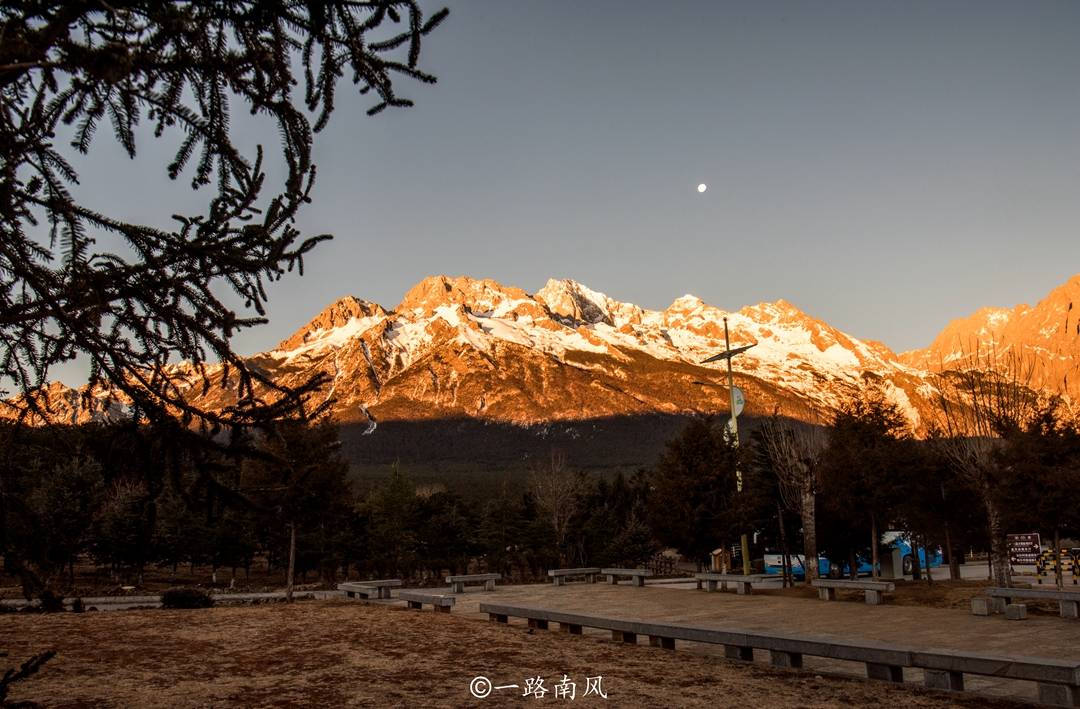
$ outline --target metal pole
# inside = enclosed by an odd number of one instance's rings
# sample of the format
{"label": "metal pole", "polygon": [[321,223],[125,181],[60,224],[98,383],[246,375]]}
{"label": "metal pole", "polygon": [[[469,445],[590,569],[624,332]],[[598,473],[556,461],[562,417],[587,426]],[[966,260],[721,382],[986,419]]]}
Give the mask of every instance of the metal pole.
{"label": "metal pole", "polygon": [[[727,356],[727,364],[730,408],[730,424],[733,443],[735,448],[739,448],[739,441],[735,401],[735,394],[733,381],[732,356]],[[750,575],[750,566],[748,540],[747,534],[743,533],[740,540],[743,571],[744,575]],[[737,463],[736,465],[737,493],[743,493],[743,477],[742,472]],[[725,339],[725,351],[730,352],[728,321],[726,315],[724,319]]]}

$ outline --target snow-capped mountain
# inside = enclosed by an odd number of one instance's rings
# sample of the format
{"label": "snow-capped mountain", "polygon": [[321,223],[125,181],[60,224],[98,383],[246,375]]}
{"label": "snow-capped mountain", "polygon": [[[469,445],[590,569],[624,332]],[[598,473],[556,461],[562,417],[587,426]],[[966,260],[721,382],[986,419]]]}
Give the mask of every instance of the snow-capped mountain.
{"label": "snow-capped mountain", "polygon": [[297,383],[319,370],[331,376],[325,395],[334,397],[336,414],[340,421],[379,421],[469,417],[520,424],[654,413],[681,414],[727,410],[726,371],[721,363],[702,365],[702,361],[724,349],[724,320],[727,316],[732,347],[757,343],[733,361],[738,384],[747,394],[749,414],[767,414],[779,407],[792,413],[834,405],[866,377],[877,379],[918,428],[934,392],[926,373],[903,364],[887,346],[847,335],[782,300],[726,312],[689,295],[677,299],[665,310],[655,311],[615,300],[572,280],[551,280],[534,294],[488,280],[434,276],[419,282],[393,310],[350,296],[334,303],[272,351],[251,358],[251,362],[285,383]]}
{"label": "snow-capped mountain", "polygon": [[[799,417],[829,409],[868,379],[877,382],[920,431],[935,417],[935,372],[955,364],[976,347],[999,358],[1015,351],[1037,362],[1034,385],[1076,394],[1080,377],[1070,377],[1080,350],[1080,276],[1073,278],[1033,308],[985,309],[949,325],[928,349],[896,355],[886,345],[853,337],[781,300],[726,311],[686,294],[659,312],[616,300],[571,280],[551,280],[535,294],[487,280],[433,276],[420,282],[392,309],[351,296],[334,302],[271,351],[251,356],[249,363],[283,384],[298,384],[317,372],[326,372],[329,380],[320,395],[332,400],[337,419],[371,433],[379,423],[452,419],[527,425],[629,416],[723,412],[727,410],[726,370],[722,362],[705,365],[701,361],[723,350],[725,316],[732,346],[755,345],[734,359],[736,383],[746,392],[748,415],[767,415],[776,410]],[[98,391],[88,398],[55,383],[48,390],[56,420],[66,422],[117,418],[125,407],[106,392]],[[213,388],[204,394],[196,372],[180,365],[176,372],[189,374],[191,398],[207,408],[231,404],[232,390]]]}

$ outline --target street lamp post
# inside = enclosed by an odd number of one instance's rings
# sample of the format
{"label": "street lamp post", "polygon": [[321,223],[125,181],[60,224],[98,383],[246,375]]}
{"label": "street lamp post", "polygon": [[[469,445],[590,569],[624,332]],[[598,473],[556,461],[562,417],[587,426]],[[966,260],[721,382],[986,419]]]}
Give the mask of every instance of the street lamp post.
{"label": "street lamp post", "polygon": [[[733,349],[730,346],[728,319],[724,316],[725,344],[725,351],[704,360],[702,364],[708,363],[720,360],[726,360],[727,364],[728,385],[730,401],[730,418],[728,426],[733,444],[737,449],[739,445],[737,418],[742,409],[743,402],[736,399],[737,390],[733,382],[732,358],[750,349],[756,343]],[[750,565],[748,539],[746,532],[741,535],[741,551],[743,570],[744,575],[750,575]],[[736,470],[737,492],[741,493],[743,489],[743,478],[741,469],[736,462]]]}

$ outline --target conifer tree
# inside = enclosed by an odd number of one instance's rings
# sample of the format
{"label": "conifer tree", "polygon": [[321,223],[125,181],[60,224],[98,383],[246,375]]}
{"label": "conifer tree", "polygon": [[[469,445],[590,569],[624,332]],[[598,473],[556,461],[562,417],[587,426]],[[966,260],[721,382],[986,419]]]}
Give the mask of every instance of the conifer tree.
{"label": "conifer tree", "polygon": [[[55,365],[82,355],[90,362],[90,383],[117,389],[150,418],[173,416],[210,427],[265,423],[301,406],[319,379],[285,390],[245,364],[229,345],[237,331],[265,321],[268,284],[294,268],[302,271],[304,255],[329,235],[302,235],[293,221],[309,197],[315,173],[312,156],[314,134],[325,127],[334,109],[338,82],[348,75],[358,92],[374,96],[369,113],[412,104],[396,91],[399,77],[430,83],[436,79],[418,67],[422,39],[448,14],[443,9],[426,19],[417,0],[328,1],[240,0],[183,3],[155,0],[113,3],[0,1],[0,379],[22,395],[20,411],[42,414],[48,400],[30,395],[46,383]],[[100,213],[79,199],[73,155],[92,153],[103,125],[132,158],[142,140],[176,139],[180,147],[164,170],[206,194],[206,209],[196,214],[175,214],[173,230],[128,222],[119,216]],[[245,153],[235,136],[232,114],[241,109],[276,126],[285,173],[280,185],[269,184],[263,147]],[[234,404],[219,412],[195,405],[185,395],[193,378],[205,386],[224,384],[234,393]],[[237,313],[220,295],[232,290],[244,307]],[[194,370],[172,366],[179,359],[191,362]],[[72,135],[67,146],[57,137]],[[221,370],[204,366],[216,360]]]}
{"label": "conifer tree", "polygon": [[680,435],[670,442],[653,472],[650,505],[650,523],[659,542],[676,548],[685,556],[703,562],[708,559],[712,550],[738,539],[744,517],[737,491],[736,473],[739,451],[725,436],[723,429],[710,420],[693,419]]}

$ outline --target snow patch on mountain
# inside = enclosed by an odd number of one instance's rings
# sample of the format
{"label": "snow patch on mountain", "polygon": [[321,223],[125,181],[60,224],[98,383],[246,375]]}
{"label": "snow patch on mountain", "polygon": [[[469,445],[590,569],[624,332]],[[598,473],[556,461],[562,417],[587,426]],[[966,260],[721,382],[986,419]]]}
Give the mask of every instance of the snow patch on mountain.
{"label": "snow patch on mountain", "polygon": [[[495,357],[507,344],[546,357],[560,365],[591,371],[614,372],[636,352],[666,362],[695,365],[724,349],[725,317],[732,346],[756,345],[733,361],[735,368],[815,400],[835,403],[839,395],[830,382],[842,387],[856,386],[863,370],[883,376],[898,375],[918,376],[917,369],[901,364],[886,346],[855,339],[813,318],[786,301],[762,303],[733,312],[717,308],[688,293],[660,312],[618,301],[571,279],[551,279],[534,295],[487,280],[436,276],[424,280],[410,291],[396,310],[350,319],[331,328],[308,327],[301,344],[291,351],[270,353],[291,363],[302,355],[315,359],[346,347],[363,337],[363,356],[378,382],[405,371],[447,341]],[[391,369],[380,377],[367,342],[379,342]],[[915,411],[903,391],[897,388],[896,401],[907,412]],[[573,356],[574,352],[608,356],[609,364]],[[335,310],[355,311],[358,306],[349,302]],[[722,372],[723,362],[707,366]],[[432,383],[441,392],[442,382]]]}
{"label": "snow patch on mountain", "polygon": [[283,359],[290,362],[303,355],[308,355],[342,347],[362,335],[370,329],[385,320],[387,316],[372,316],[359,318],[351,318],[342,325],[326,329],[316,329],[309,334],[305,343],[290,350],[275,350],[267,354],[273,357]]}

